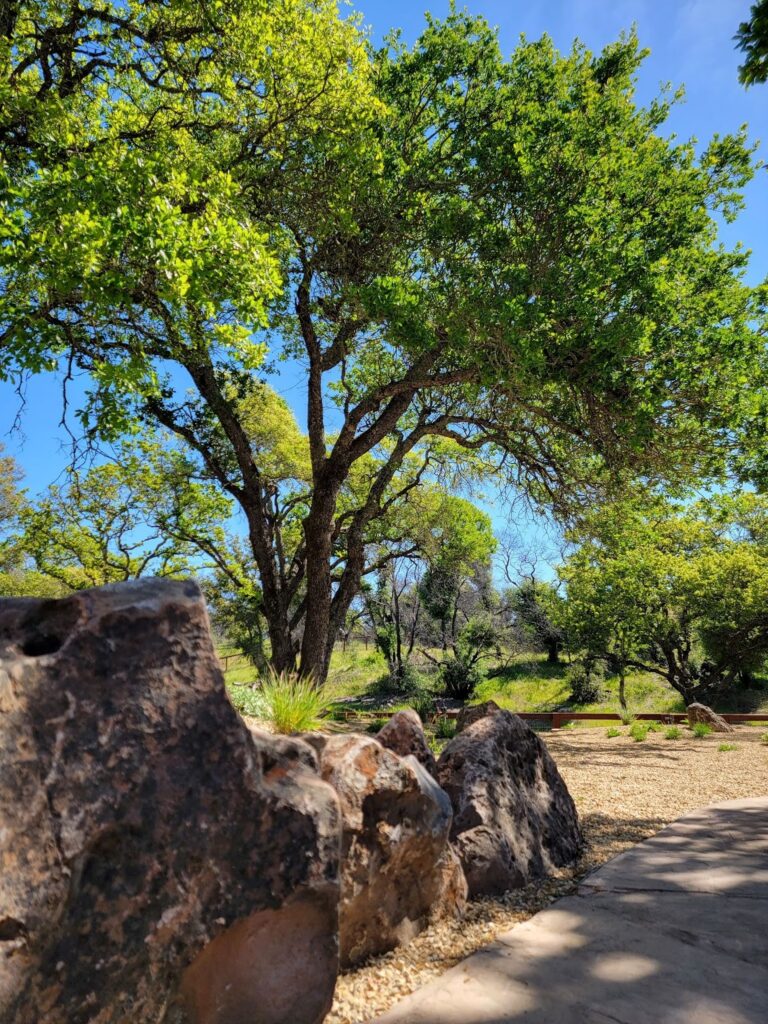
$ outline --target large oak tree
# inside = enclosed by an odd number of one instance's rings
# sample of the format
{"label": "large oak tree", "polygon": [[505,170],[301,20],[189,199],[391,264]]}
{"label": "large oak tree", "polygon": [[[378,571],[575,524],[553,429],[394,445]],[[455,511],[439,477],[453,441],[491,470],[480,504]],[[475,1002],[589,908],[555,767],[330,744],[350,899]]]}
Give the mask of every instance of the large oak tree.
{"label": "large oak tree", "polygon": [[[114,436],[138,417],[158,422],[181,438],[246,517],[249,549],[258,570],[273,663],[324,679],[334,641],[366,571],[371,526],[432,473],[446,443],[476,452],[536,499],[563,507],[623,471],[656,480],[680,473],[717,472],[731,447],[760,349],[750,291],[741,280],[747,256],[718,247],[714,214],[733,216],[752,166],[742,138],[717,138],[701,151],[661,135],[668,104],[635,105],[634,81],[642,56],[631,37],[594,56],[579,46],[563,57],[545,37],[504,57],[485,22],[458,14],[429,25],[411,50],[395,39],[375,54],[330,3],[167,3],[156,16],[141,4],[20,3],[6,27],[2,96],[12,100],[3,147],[0,331],[5,375],[63,365],[90,373],[94,386],[83,418],[89,429]],[[280,487],[270,478],[244,411],[283,357],[291,359],[305,393],[310,487],[299,540],[287,553],[274,526]],[[357,473],[356,501],[340,500]],[[48,42],[63,36],[68,42],[52,56]]]}

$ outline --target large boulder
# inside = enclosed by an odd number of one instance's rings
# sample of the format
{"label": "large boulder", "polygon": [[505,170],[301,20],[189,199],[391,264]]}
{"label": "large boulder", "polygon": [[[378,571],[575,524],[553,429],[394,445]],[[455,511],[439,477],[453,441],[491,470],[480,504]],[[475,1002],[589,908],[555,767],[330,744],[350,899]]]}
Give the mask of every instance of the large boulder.
{"label": "large boulder", "polygon": [[452,816],[450,800],[414,756],[401,758],[372,738],[358,735],[336,735],[312,740],[319,752],[322,777],[335,788],[340,798],[343,824],[340,941],[342,966],[348,966],[409,941],[430,922],[442,916],[462,912],[466,898],[466,887],[460,867],[448,844]]}
{"label": "large boulder", "polygon": [[337,919],[339,887],[340,822],[337,796],[307,765],[313,753],[250,734],[228,700],[210,637],[205,603],[192,582],[140,581],[80,593],[60,601],[0,600],[0,1019],[7,1024],[318,1024],[329,1010],[338,966]]}
{"label": "large boulder", "polygon": [[436,772],[437,764],[436,759],[429,747],[424,732],[422,722],[417,712],[412,709],[405,709],[397,712],[392,716],[377,734],[378,741],[384,746],[402,757],[412,755],[434,776]]}
{"label": "large boulder", "polygon": [[492,700],[487,701],[476,705],[467,705],[460,710],[457,719],[457,733],[462,731],[470,725],[479,720],[490,715],[498,713],[502,710],[498,704]]}
{"label": "large boulder", "polygon": [[735,728],[732,726],[723,718],[707,706],[700,703],[695,702],[687,706],[687,711],[688,721],[691,728],[697,724],[707,724],[714,732],[729,733],[735,732]]}
{"label": "large boulder", "polygon": [[543,741],[520,719],[510,712],[497,710],[465,727],[444,749],[438,761],[438,781],[450,797],[454,811],[451,836],[465,872],[470,896],[495,895],[525,884],[573,861],[581,849],[582,839],[575,805]]}

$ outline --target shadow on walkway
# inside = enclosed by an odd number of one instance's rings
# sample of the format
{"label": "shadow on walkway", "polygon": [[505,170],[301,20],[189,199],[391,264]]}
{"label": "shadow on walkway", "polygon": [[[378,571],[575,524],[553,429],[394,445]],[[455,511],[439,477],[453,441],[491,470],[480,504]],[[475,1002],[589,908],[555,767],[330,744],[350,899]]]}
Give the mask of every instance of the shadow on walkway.
{"label": "shadow on walkway", "polygon": [[765,1024],[768,1020],[768,802],[767,798],[729,802],[693,812],[585,878],[577,894],[559,901],[406,999],[382,1018],[378,1024],[652,1024]]}

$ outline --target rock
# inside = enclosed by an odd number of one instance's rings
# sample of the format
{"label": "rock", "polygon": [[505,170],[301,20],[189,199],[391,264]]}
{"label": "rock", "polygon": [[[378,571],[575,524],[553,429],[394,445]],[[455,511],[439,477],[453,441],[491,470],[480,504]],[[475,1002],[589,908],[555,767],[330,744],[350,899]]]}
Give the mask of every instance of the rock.
{"label": "rock", "polygon": [[433,776],[436,774],[437,762],[427,743],[420,717],[415,710],[405,709],[395,713],[378,733],[376,737],[381,744],[402,757],[413,755]]}
{"label": "rock", "polygon": [[737,730],[723,718],[707,706],[700,703],[695,702],[687,706],[687,710],[688,721],[691,728],[698,723],[702,723],[711,727],[713,731],[724,733],[732,733]]}
{"label": "rock", "polygon": [[520,719],[509,712],[499,710],[468,725],[447,744],[438,761],[438,781],[450,797],[454,812],[451,837],[466,874],[470,896],[496,895],[525,884],[573,861],[581,849],[582,839],[575,805],[543,741]]}
{"label": "rock", "polygon": [[0,600],[0,1019],[6,1024],[183,1024],[318,1024],[330,1007],[338,964],[337,921],[339,885],[340,818],[336,794],[300,761],[312,754],[297,748],[290,758],[285,743],[264,735],[252,737],[229,702],[211,642],[204,600],[193,582],[141,581],[81,592],[60,601]]}
{"label": "rock", "polygon": [[321,776],[335,788],[340,798],[343,824],[340,941],[342,966],[348,966],[407,942],[434,919],[463,910],[467,889],[448,844],[452,815],[449,798],[414,756],[401,758],[371,737],[356,735],[326,736],[320,752]]}
{"label": "rock", "polygon": [[497,713],[502,710],[495,701],[490,700],[481,704],[465,706],[459,712],[457,720],[457,733],[461,732],[467,727],[480,719]]}

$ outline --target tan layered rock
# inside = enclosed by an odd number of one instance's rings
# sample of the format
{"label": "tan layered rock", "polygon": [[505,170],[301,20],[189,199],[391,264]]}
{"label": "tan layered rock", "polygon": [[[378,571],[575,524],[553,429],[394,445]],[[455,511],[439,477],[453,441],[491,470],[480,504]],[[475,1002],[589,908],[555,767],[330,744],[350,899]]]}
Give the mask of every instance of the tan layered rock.
{"label": "tan layered rock", "polygon": [[376,737],[381,744],[402,757],[412,755],[434,776],[436,772],[437,764],[436,759],[430,749],[425,736],[422,722],[417,712],[412,709],[405,709],[395,713],[378,733]]}
{"label": "tan layered rock", "polygon": [[735,728],[731,725],[722,717],[707,706],[700,703],[695,702],[687,706],[686,710],[689,724],[691,728],[696,724],[707,724],[714,732],[729,733],[735,732]]}
{"label": "tan layered rock", "polygon": [[451,837],[465,872],[470,896],[499,894],[522,885],[576,859],[583,842],[575,806],[550,754],[540,739],[521,719],[507,711],[498,710],[467,726],[446,745],[438,761],[438,782],[451,798],[454,814]]}
{"label": "tan layered rock", "polygon": [[433,919],[463,911],[466,898],[466,882],[448,843],[452,815],[450,801],[431,776],[413,756],[401,758],[369,736],[339,735],[312,739],[319,752],[322,778],[335,788],[340,798],[343,824],[340,935],[342,965],[350,965],[409,941]]}
{"label": "tan layered rock", "polygon": [[79,593],[62,601],[0,600],[0,1019],[6,1024],[219,1024],[319,1024],[330,1006],[337,968],[337,915],[340,824],[337,797],[306,764],[312,753],[250,734],[227,699],[209,632],[205,606],[198,587],[192,582],[143,581]]}

